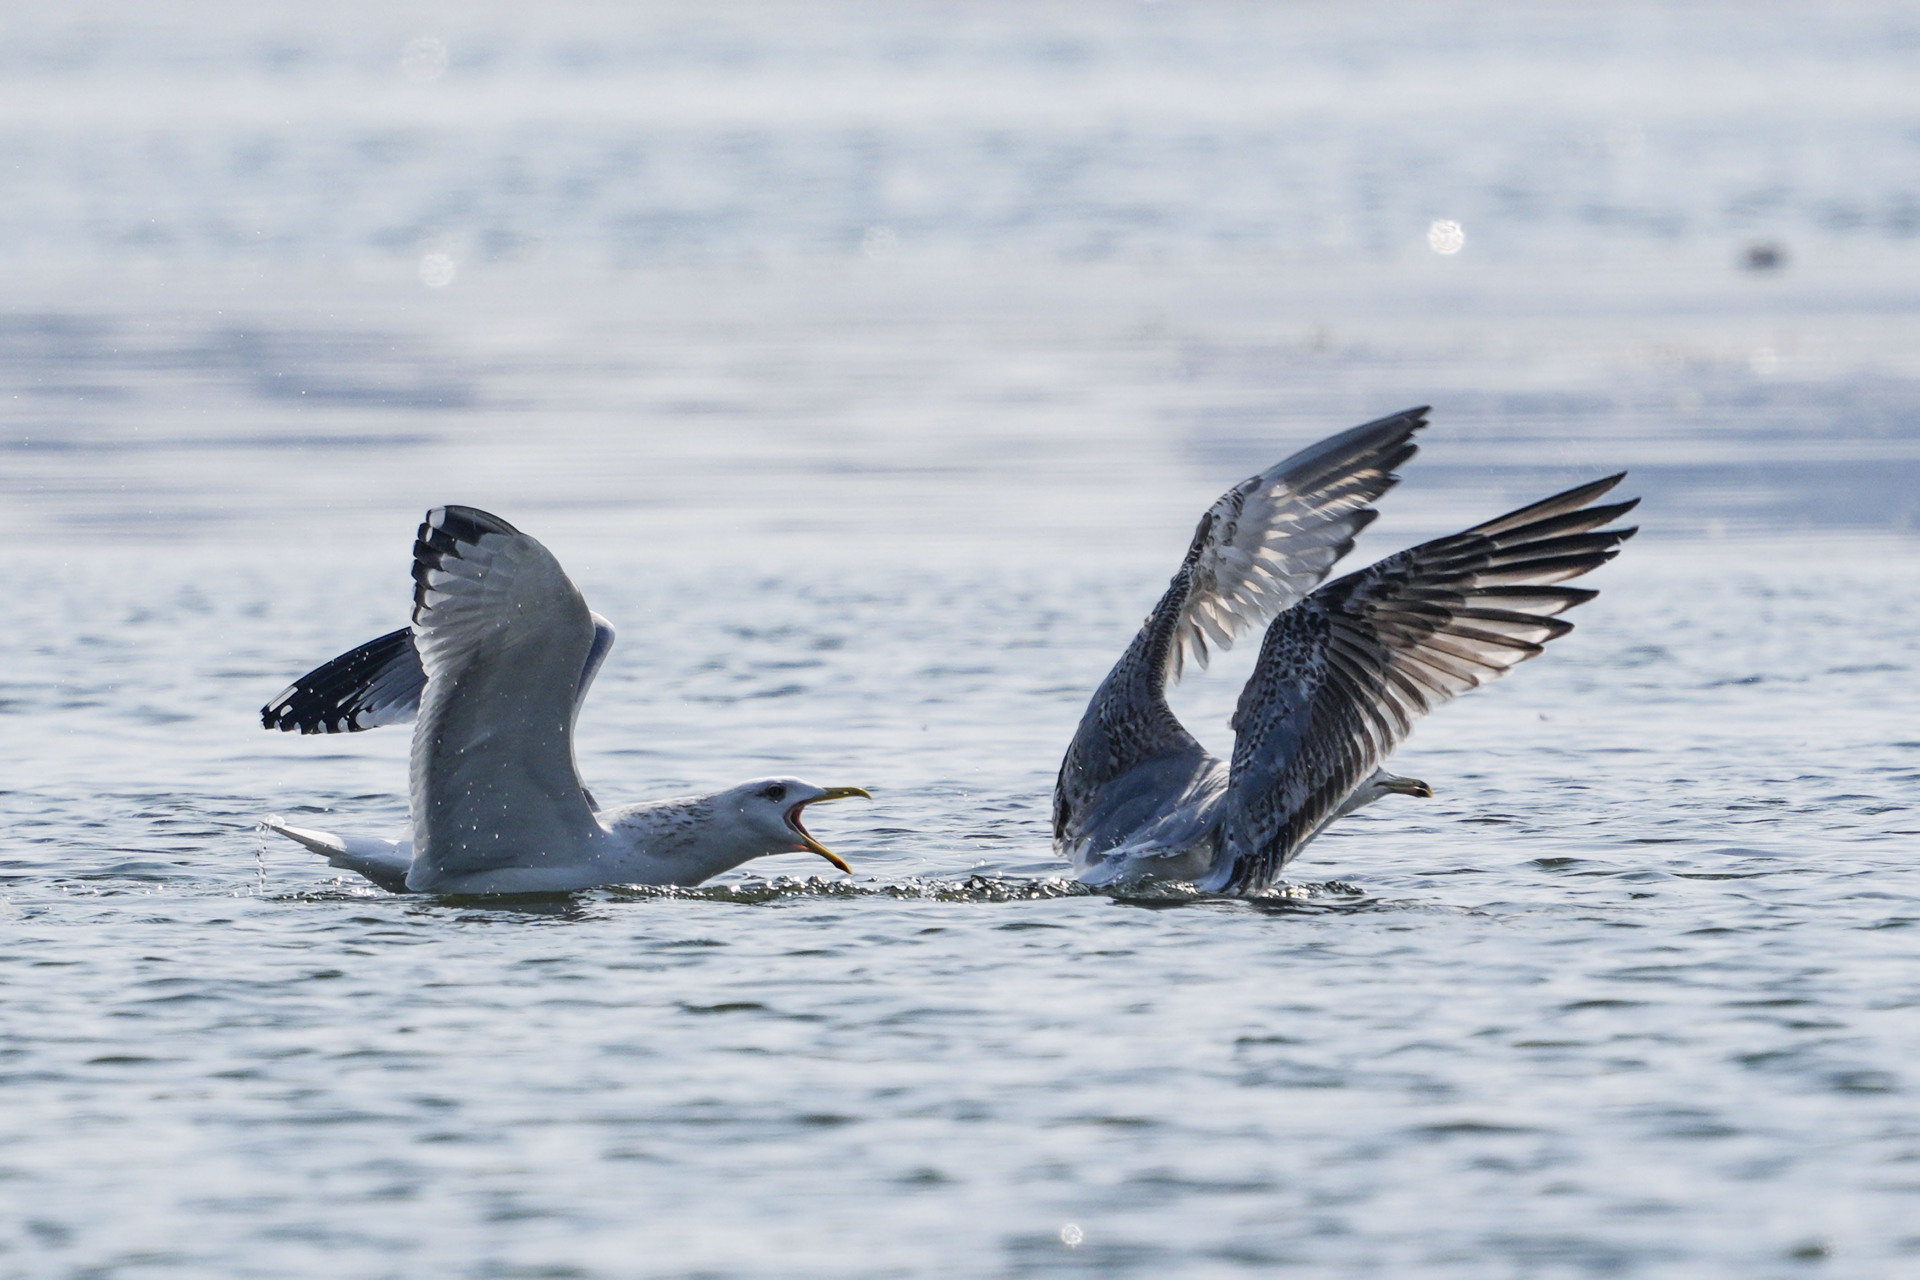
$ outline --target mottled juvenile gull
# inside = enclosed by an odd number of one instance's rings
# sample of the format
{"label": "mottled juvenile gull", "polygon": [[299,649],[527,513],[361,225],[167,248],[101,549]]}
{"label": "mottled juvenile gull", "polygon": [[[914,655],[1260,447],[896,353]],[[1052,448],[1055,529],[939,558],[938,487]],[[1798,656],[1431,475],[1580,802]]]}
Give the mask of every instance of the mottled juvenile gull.
{"label": "mottled juvenile gull", "polygon": [[820,787],[795,778],[759,778],[724,791],[600,810],[578,778],[572,737],[581,705],[614,640],[613,626],[591,611],[548,549],[497,517],[473,508],[447,505],[428,512],[414,547],[412,626],[375,640],[304,675],[261,710],[265,727],[305,733],[349,732],[416,719],[410,761],[411,840],[332,835],[269,820],[266,826],[391,891],[469,894],[559,892],[615,884],[692,885],[759,856],[812,851],[845,872],[849,867],[802,826],[801,811],[811,803],[869,794],[858,787]]}
{"label": "mottled juvenile gull", "polygon": [[[1501,676],[1573,628],[1555,615],[1594,597],[1595,591],[1555,585],[1605,564],[1636,529],[1600,529],[1632,509],[1638,500],[1593,506],[1625,473],[1583,485],[1454,535],[1413,547],[1327,585],[1319,585],[1377,513],[1370,504],[1399,481],[1393,469],[1413,456],[1427,410],[1424,406],[1351,429],[1308,448],[1227,491],[1203,516],[1184,560],[1163,597],[1091,700],[1061,766],[1054,798],[1054,840],[1082,880],[1098,884],[1140,879],[1184,880],[1210,891],[1242,892],[1268,887],[1300,849],[1333,820],[1387,794],[1432,795],[1425,783],[1387,773],[1382,765],[1420,717],[1458,694]],[[1233,718],[1235,744],[1230,763],[1213,757],[1180,725],[1165,697],[1189,657],[1205,666],[1209,644],[1226,649],[1240,634],[1272,622]]]}

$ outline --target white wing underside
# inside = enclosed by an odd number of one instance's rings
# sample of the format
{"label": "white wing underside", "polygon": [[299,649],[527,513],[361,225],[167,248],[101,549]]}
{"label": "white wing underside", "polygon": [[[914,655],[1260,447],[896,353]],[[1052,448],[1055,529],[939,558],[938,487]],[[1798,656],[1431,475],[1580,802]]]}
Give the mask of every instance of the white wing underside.
{"label": "white wing underside", "polygon": [[577,699],[594,645],[594,622],[578,590],[545,547],[494,518],[467,507],[432,510],[416,544],[414,638],[427,679],[409,761],[414,854],[407,885],[414,890],[459,892],[463,880],[506,870],[524,872],[530,888],[549,872],[587,860],[603,835],[576,770],[571,739]]}

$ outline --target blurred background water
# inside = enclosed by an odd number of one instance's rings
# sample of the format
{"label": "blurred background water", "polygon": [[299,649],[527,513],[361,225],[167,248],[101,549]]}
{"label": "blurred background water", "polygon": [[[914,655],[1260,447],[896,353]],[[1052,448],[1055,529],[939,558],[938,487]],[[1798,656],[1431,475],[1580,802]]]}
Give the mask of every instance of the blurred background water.
{"label": "blurred background water", "polygon": [[[84,1],[0,11],[0,814],[0,1276],[1909,1276],[1920,1263],[1914,649],[1920,552],[1920,17],[1898,4],[1449,4],[135,5]],[[1332,429],[1422,402],[1435,422],[1357,561],[1623,466],[1646,525],[1545,659],[1437,714],[1395,760],[1439,796],[1376,806],[1306,851],[1290,892],[1262,902],[1116,901],[1049,881],[1048,791],[1083,701],[1163,586],[1202,507],[1230,483]],[[874,789],[874,806],[821,809],[815,830],[856,865],[850,882],[777,858],[705,890],[491,907],[384,896],[253,830],[269,811],[376,833],[405,824],[403,732],[308,740],[261,733],[255,708],[307,666],[405,620],[408,542],[422,509],[451,500],[491,508],[547,542],[622,636],[580,727],[583,773],[612,802],[784,772]],[[1250,652],[1179,690],[1181,714],[1218,750]]]}

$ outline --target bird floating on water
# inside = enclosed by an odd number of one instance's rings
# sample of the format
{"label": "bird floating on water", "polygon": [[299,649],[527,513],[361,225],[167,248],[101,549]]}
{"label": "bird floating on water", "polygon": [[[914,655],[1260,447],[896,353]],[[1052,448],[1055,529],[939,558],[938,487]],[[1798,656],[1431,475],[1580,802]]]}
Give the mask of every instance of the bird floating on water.
{"label": "bird floating on water", "polygon": [[[1574,488],[1463,531],[1403,551],[1322,587],[1321,582],[1377,513],[1370,504],[1399,481],[1393,469],[1413,456],[1428,410],[1421,407],[1353,428],[1301,451],[1229,490],[1203,515],[1180,569],[1125,653],[1095,692],[1062,763],[1054,795],[1054,843],[1086,883],[1186,880],[1207,891],[1244,892],[1268,887],[1303,846],[1335,819],[1388,794],[1432,795],[1424,781],[1391,775],[1381,766],[1421,716],[1463,692],[1497,678],[1573,627],[1555,616],[1596,596],[1596,591],[1557,585],[1606,563],[1637,528],[1601,529],[1637,506],[1638,499],[1593,506],[1625,473]],[[1230,763],[1212,756],[1179,723],[1165,697],[1189,658],[1205,665],[1209,652],[1260,626],[1268,630],[1232,721],[1236,737]]]}
{"label": "bird floating on water", "polygon": [[588,609],[580,592],[545,546],[494,515],[471,507],[447,506],[429,510],[414,544],[412,624],[346,653],[300,678],[261,710],[265,728],[310,733],[350,732],[415,720],[409,772],[412,839],[399,841],[305,830],[269,818],[266,826],[389,891],[458,894],[565,892],[611,884],[692,885],[758,857],[789,852],[813,852],[844,872],[848,864],[810,834],[800,819],[808,804],[869,794],[859,787],[822,787],[794,778],[759,778],[724,791],[600,810],[578,777],[572,739],[580,708],[615,639],[612,625]]}

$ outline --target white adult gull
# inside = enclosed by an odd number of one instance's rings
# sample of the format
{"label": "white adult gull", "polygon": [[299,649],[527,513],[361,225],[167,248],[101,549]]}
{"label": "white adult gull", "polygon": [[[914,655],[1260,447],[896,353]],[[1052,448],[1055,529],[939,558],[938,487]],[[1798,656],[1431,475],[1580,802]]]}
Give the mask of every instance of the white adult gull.
{"label": "white adult gull", "polygon": [[[1393,470],[1417,452],[1412,435],[1426,425],[1424,406],[1359,426],[1315,444],[1232,488],[1203,515],[1180,569],[1125,653],[1096,691],[1063,760],[1054,796],[1054,841],[1083,881],[1181,880],[1210,891],[1243,892],[1268,887],[1300,849],[1332,821],[1387,794],[1432,795],[1424,781],[1394,776],[1381,767],[1419,717],[1464,691],[1500,677],[1572,627],[1556,616],[1598,593],[1557,585],[1606,563],[1635,529],[1602,529],[1638,503],[1593,504],[1625,475],[1597,480],[1458,533],[1408,549],[1325,586],[1319,585],[1377,513],[1370,504],[1399,481]],[[1205,666],[1209,644],[1222,648],[1259,626],[1267,634],[1232,721],[1235,739],[1230,763],[1210,755],[1179,723],[1165,697],[1189,657]]]}
{"label": "white adult gull", "polygon": [[789,777],[755,779],[723,791],[600,810],[578,777],[572,738],[581,705],[614,640],[613,626],[591,611],[548,549],[498,517],[471,507],[447,506],[429,510],[414,545],[412,625],[368,643],[306,674],[262,709],[264,727],[304,733],[350,732],[415,720],[409,772],[411,839],[395,840],[312,831],[269,819],[267,827],[390,891],[465,894],[562,892],[607,885],[692,885],[763,855],[811,851],[845,872],[848,864],[807,832],[800,815],[809,804],[869,794],[859,787],[823,787]]}

